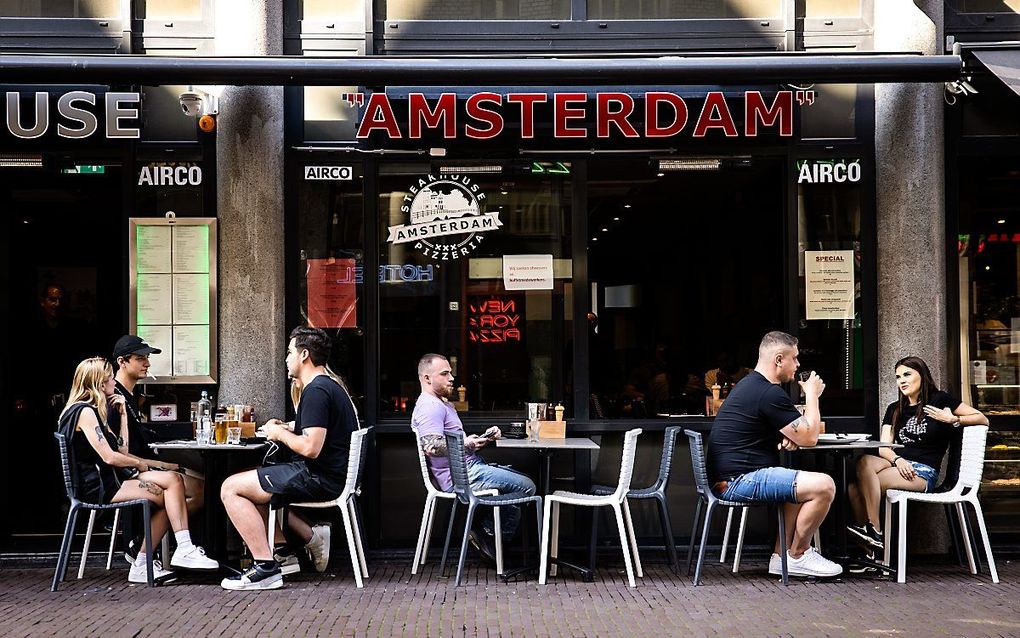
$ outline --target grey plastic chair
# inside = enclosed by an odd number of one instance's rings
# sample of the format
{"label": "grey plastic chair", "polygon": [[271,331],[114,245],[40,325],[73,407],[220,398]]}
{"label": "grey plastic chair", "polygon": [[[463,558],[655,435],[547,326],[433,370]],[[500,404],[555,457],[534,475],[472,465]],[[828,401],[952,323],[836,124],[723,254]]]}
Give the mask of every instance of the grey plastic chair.
{"label": "grey plastic chair", "polygon": [[51,585],[51,591],[56,592],[59,582],[65,579],[76,524],[79,512],[83,510],[90,511],[119,510],[141,505],[143,512],[146,562],[147,562],[147,583],[149,587],[154,587],[153,562],[153,549],[151,533],[151,505],[149,500],[142,499],[106,504],[96,504],[83,502],[76,497],[72,469],[72,465],[66,439],[61,433],[55,431],[54,436],[56,438],[60,454],[66,493],[70,503],[70,507],[53,579]]}
{"label": "grey plastic chair", "polygon": [[[694,586],[700,585],[700,578],[706,552],[708,536],[715,507],[744,508],[760,505],[772,505],[768,503],[740,503],[722,500],[715,496],[711,489],[708,478],[705,447],[700,433],[689,430],[684,430],[685,435],[689,438],[694,477],[698,498],[688,551],[687,571],[690,575],[696,533],[703,507],[705,508],[705,518],[701,536],[698,558],[694,578]],[[784,585],[789,585],[785,520],[782,507],[777,507],[778,531],[781,547],[782,581]]]}
{"label": "grey plastic chair", "polygon": [[[670,426],[665,429],[659,472],[657,479],[651,486],[628,490],[627,499],[653,499],[657,502],[659,518],[666,553],[670,564],[674,570],[679,570],[679,560],[670,520],[670,515],[665,491],[669,480],[677,436],[681,429],[681,426]],[[599,520],[597,509],[593,514],[590,543],[590,568],[595,570]],[[612,494],[617,488],[603,485],[595,485],[592,489],[593,494],[604,495]]]}
{"label": "grey plastic chair", "polygon": [[464,432],[445,432],[453,490],[456,497],[451,507],[450,522],[444,550],[440,574],[444,572],[449,547],[450,535],[458,503],[467,505],[468,509],[460,551],[455,585],[459,586],[461,582],[468,544],[468,537],[477,507],[482,506],[501,507],[535,502],[537,510],[536,514],[538,534],[541,538],[542,520],[542,497],[537,495],[530,496],[522,492],[515,492],[500,494],[493,496],[480,496],[475,494],[471,488],[468,476],[468,469],[464,451]]}

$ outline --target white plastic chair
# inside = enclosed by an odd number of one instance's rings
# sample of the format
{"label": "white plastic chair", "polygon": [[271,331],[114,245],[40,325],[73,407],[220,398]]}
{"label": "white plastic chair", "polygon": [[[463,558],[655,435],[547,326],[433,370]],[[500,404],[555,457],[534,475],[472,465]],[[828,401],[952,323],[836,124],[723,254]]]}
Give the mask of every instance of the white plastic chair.
{"label": "white plastic chair", "polygon": [[[943,504],[955,504],[965,539],[967,538],[966,518],[963,505],[969,502],[974,508],[993,584],[999,582],[982,509],[977,495],[982,476],[986,449],[987,426],[966,426],[964,430],[958,482],[950,491],[938,493],[925,493],[891,489],[886,492],[885,532],[886,538],[884,557],[884,564],[889,566],[891,547],[892,511],[893,505],[899,506],[897,546],[898,550],[897,582],[906,583],[906,549],[907,505],[909,501]],[[971,574],[978,574],[969,542],[965,542]]]}
{"label": "white plastic chair", "polygon": [[[745,507],[741,508],[741,516],[740,520],[732,570],[734,574],[738,573],[740,565],[745,535],[747,515],[749,508]],[[735,508],[728,508],[726,524],[723,537],[720,555],[720,562],[725,564],[733,516]],[[822,550],[820,530],[816,530],[813,536],[812,544],[820,553]]]}
{"label": "white plastic chair", "polygon": [[[417,574],[418,568],[426,562],[432,530],[437,500],[442,499],[451,501],[451,518],[456,509],[456,495],[452,492],[445,492],[435,486],[421,443],[418,429],[411,425],[415,438],[415,445],[417,452],[423,481],[426,492],[426,499],[411,574]],[[496,547],[497,573],[503,575],[503,560],[501,526],[499,508],[494,508],[493,514],[494,524],[494,539]],[[473,492],[477,496],[494,496],[500,493],[495,489],[487,489]]]}
{"label": "white plastic chair", "polygon": [[619,481],[615,491],[608,495],[592,495],[566,491],[556,491],[546,497],[544,508],[544,524],[542,528],[540,572],[539,584],[546,585],[549,568],[550,556],[554,559],[558,556],[559,512],[561,504],[565,504],[586,507],[612,507],[615,512],[624,559],[630,587],[635,587],[635,569],[638,576],[644,578],[627,497],[631,482],[636,453],[636,440],[643,430],[633,429],[625,433]]}
{"label": "white plastic chair", "polygon": [[[369,576],[359,525],[357,510],[354,500],[357,494],[357,485],[362,456],[362,449],[365,437],[372,428],[364,428],[351,433],[351,440],[348,458],[348,467],[346,483],[340,495],[334,500],[316,503],[292,503],[286,507],[317,508],[339,507],[341,513],[351,557],[356,586],[363,588],[363,579]],[[274,547],[276,526],[276,510],[270,508],[268,524],[268,538],[270,547]],[[282,522],[286,517],[280,517]]]}
{"label": "white plastic chair", "polygon": [[[91,510],[89,519],[77,577],[77,579],[82,579],[84,572],[86,560],[90,547],[91,541],[97,510]],[[119,523],[121,509],[115,510],[113,525],[111,531],[110,542],[107,554],[106,570],[108,571],[112,568],[112,563]],[[170,556],[169,547],[169,534],[172,532],[168,532],[163,538],[161,544],[163,561],[168,565]]]}

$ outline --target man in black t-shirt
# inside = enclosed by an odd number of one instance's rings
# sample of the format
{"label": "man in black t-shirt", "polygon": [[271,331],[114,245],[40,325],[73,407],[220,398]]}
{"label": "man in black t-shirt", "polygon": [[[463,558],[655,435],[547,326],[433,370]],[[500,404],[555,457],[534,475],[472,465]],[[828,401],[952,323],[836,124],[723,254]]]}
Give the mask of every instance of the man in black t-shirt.
{"label": "man in black t-shirt", "polygon": [[[287,448],[297,456],[295,461],[270,465],[231,476],[222,484],[221,497],[229,517],[249,548],[255,561],[254,567],[239,576],[223,579],[221,587],[232,590],[254,590],[282,588],[283,572],[268,542],[264,516],[267,507],[279,507],[287,503],[322,502],[334,499],[342,492],[346,477],[351,433],[358,428],[356,412],[351,398],[340,384],[329,376],[326,366],[332,342],[322,329],[298,327],[291,333],[286,360],[289,376],[300,382],[303,389],[297,409],[295,421],[291,424],[272,418],[262,428],[270,441]],[[330,535],[328,525],[312,527],[288,508],[287,526],[311,554],[317,571],[324,571],[328,563]]]}
{"label": "man in black t-shirt", "polygon": [[[809,543],[825,517],[834,498],[835,486],[831,477],[822,473],[799,471],[779,466],[779,450],[816,445],[820,427],[819,399],[825,387],[820,377],[812,373],[807,380],[800,383],[806,398],[806,408],[802,416],[780,385],[794,380],[799,364],[797,338],[775,330],[765,335],[760,344],[758,361],[754,370],[734,386],[715,418],[708,441],[708,469],[714,495],[726,501],[783,503],[788,547],[788,574],[798,576],[837,576],[843,571],[840,566],[824,558]],[[770,560],[769,573],[781,574],[780,544],[777,538],[776,549]]]}

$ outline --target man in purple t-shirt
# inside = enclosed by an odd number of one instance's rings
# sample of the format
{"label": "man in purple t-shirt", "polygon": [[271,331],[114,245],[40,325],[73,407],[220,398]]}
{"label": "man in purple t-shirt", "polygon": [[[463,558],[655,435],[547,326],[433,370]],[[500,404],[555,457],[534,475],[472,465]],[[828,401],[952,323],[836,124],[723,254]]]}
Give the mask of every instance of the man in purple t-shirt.
{"label": "man in purple t-shirt", "polygon": [[[416,428],[432,474],[440,490],[451,491],[452,487],[445,432],[465,431],[455,409],[448,400],[454,390],[452,367],[445,356],[429,353],[420,358],[417,371],[422,390],[412,414],[412,425]],[[535,484],[530,478],[507,467],[487,463],[474,453],[490,441],[477,435],[468,435],[464,438],[469,481],[474,490],[497,489],[500,493],[523,492],[530,496],[536,493]],[[484,512],[481,520],[483,535],[472,531],[470,537],[473,546],[493,564],[495,555],[491,539],[494,531],[490,512]],[[517,506],[501,508],[501,524],[504,541],[512,537],[519,523],[520,511]],[[501,432],[496,428],[495,438],[500,438]]]}

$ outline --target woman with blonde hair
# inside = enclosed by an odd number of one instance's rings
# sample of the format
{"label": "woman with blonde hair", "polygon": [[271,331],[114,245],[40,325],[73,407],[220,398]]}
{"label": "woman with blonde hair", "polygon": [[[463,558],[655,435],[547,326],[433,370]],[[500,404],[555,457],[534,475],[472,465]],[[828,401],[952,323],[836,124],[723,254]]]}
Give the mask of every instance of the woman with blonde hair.
{"label": "woman with blonde hair", "polygon": [[[169,564],[178,568],[211,570],[218,569],[218,563],[206,556],[204,550],[192,542],[189,531],[183,477],[174,470],[177,466],[139,458],[120,451],[120,441],[107,425],[107,413],[111,405],[123,410],[122,404],[115,399],[112,366],[105,358],[95,357],[82,361],[76,368],[68,401],[59,418],[58,431],[64,435],[71,455],[73,484],[79,498],[86,502],[107,504],[142,499],[150,501],[155,506],[151,519],[151,533],[154,544],[159,544],[169,525],[174,531],[178,546]],[[128,581],[134,583],[146,583],[146,554],[140,550],[129,572]],[[127,468],[137,472],[136,476],[119,484],[114,468]],[[154,577],[166,580],[173,572],[162,568],[158,561],[154,561]]]}

